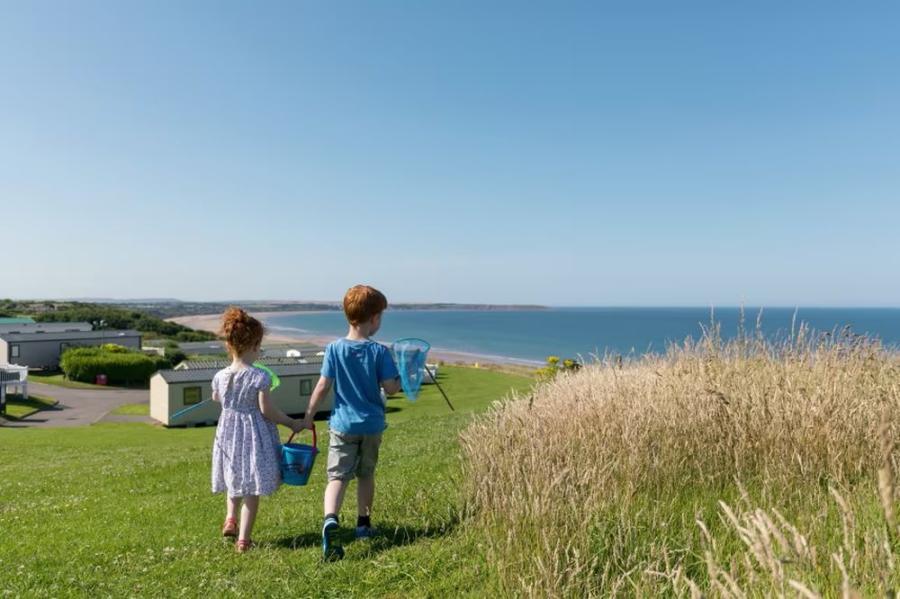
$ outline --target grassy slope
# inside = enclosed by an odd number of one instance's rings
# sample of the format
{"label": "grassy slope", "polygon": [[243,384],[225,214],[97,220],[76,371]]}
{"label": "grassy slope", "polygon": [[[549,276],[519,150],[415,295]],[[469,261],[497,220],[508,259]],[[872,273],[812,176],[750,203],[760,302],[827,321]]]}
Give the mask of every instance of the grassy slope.
{"label": "grassy slope", "polygon": [[[12,574],[0,578],[0,590],[49,595],[210,595],[223,592],[260,596],[437,595],[480,594],[490,579],[473,534],[456,524],[459,507],[457,434],[473,413],[506,394],[510,387],[527,388],[530,380],[508,374],[449,367],[443,370],[442,383],[459,411],[451,414],[433,387],[427,387],[416,404],[393,398],[379,469],[375,521],[386,534],[375,541],[349,543],[343,563],[322,565],[318,546],[325,459],[321,455],[309,487],[283,487],[274,497],[264,500],[255,533],[259,549],[239,557],[218,537],[225,501],[209,492],[210,450],[215,429],[165,429],[138,424],[105,425],[63,430],[0,430],[0,445],[17,459],[0,461],[0,513],[4,540],[0,544],[0,570]],[[356,502],[351,489],[344,511],[345,523],[351,524]],[[324,449],[328,440],[323,433],[319,446]]]}
{"label": "grassy slope", "polygon": [[695,583],[704,596],[748,597],[799,596],[789,585],[800,584],[823,596],[894,596],[900,585],[900,528],[895,514],[900,513],[900,356],[853,336],[807,344],[804,330],[791,342],[774,346],[756,337],[722,344],[713,336],[696,348],[672,349],[666,359],[650,357],[618,367],[593,365],[538,388],[530,401],[508,402],[477,420],[462,436],[468,504],[485,530],[484,553],[510,595],[559,596],[692,596],[690,586]]}

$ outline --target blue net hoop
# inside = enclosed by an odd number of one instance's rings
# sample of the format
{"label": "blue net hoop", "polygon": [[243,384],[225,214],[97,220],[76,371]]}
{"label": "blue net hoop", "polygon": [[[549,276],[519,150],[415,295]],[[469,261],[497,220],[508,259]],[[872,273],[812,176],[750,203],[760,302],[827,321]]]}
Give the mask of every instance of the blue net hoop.
{"label": "blue net hoop", "polygon": [[427,355],[431,347],[429,343],[421,339],[413,338],[405,338],[393,342],[392,351],[400,374],[402,390],[410,401],[416,400],[425,377]]}

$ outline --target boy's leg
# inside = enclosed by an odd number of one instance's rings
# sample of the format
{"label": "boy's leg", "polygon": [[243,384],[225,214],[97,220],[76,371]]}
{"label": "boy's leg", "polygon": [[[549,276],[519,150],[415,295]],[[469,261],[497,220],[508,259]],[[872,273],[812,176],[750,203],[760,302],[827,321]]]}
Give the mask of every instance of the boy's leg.
{"label": "boy's leg", "polygon": [[322,532],[322,541],[323,557],[326,561],[342,559],[344,553],[338,537],[339,529],[339,523],[338,516],[348,481],[335,479],[329,481],[325,489],[324,507],[325,515]]}
{"label": "boy's leg", "polygon": [[259,496],[245,496],[241,511],[241,516],[239,540],[250,540],[254,523],[257,515],[259,504]]}
{"label": "boy's leg", "polygon": [[349,481],[335,479],[329,481],[326,487],[324,497],[324,511],[325,515],[333,514],[338,515],[340,511]]}
{"label": "boy's leg", "polygon": [[381,440],[381,435],[365,435],[361,443],[360,456],[357,469],[357,483],[358,515],[356,531],[356,537],[361,538],[371,537],[374,533],[370,519],[375,493],[375,471],[378,459]]}
{"label": "boy's leg", "polygon": [[355,535],[357,539],[372,538],[376,533],[372,526],[370,518],[375,491],[375,480],[373,475],[369,477],[359,477],[357,481],[358,513]]}
{"label": "boy's leg", "polygon": [[371,514],[372,507],[375,493],[375,482],[374,475],[367,477],[358,477],[357,482],[358,514],[359,518],[368,518]]}
{"label": "boy's leg", "polygon": [[326,487],[323,504],[325,516],[322,532],[323,559],[328,560],[342,559],[344,553],[338,537],[339,526],[338,517],[347,486],[353,477],[359,454],[359,436],[341,433],[331,430],[327,469],[329,481]]}

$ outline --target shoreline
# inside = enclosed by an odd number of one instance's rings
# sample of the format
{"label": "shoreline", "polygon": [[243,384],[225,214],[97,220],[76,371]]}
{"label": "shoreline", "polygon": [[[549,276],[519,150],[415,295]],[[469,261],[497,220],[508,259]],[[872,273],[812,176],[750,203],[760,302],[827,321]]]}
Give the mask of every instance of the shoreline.
{"label": "shoreline", "polygon": [[[532,369],[544,366],[541,361],[510,357],[459,351],[434,346],[428,356],[433,359],[457,364],[507,366]],[[276,311],[274,312],[249,312],[252,316],[261,320],[266,326],[266,333],[263,343],[278,344],[303,343],[312,343],[323,347],[339,337],[309,333],[286,327],[270,327],[265,321],[266,317],[314,313],[310,311]],[[169,318],[165,320],[195,329],[214,333],[218,333],[222,314],[205,314]],[[320,313],[327,311],[316,311]]]}

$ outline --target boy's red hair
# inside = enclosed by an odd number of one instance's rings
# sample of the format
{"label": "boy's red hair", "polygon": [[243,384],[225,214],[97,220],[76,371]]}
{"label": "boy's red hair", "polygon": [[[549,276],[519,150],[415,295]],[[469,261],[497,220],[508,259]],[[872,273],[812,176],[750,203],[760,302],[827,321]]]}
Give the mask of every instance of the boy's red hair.
{"label": "boy's red hair", "polygon": [[368,321],[385,310],[388,305],[387,299],[381,292],[374,288],[366,285],[356,285],[348,290],[343,299],[343,307],[346,318],[351,325],[357,326]]}

